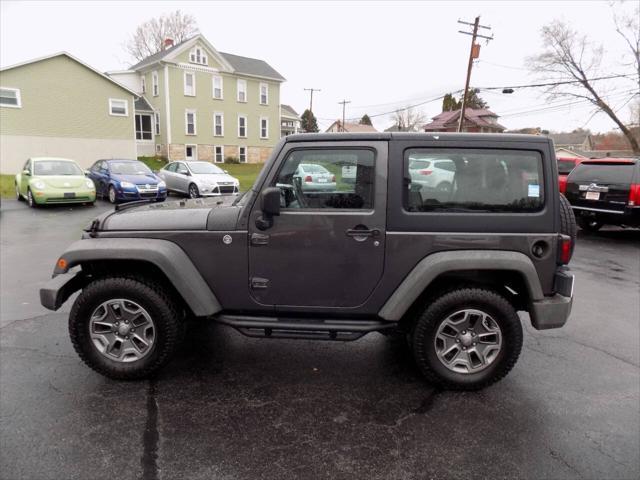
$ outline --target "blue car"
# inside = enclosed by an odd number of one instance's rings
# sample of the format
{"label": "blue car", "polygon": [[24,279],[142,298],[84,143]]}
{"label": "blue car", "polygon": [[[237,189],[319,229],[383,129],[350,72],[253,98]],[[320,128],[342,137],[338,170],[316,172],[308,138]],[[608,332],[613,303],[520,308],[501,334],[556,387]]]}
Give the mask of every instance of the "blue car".
{"label": "blue car", "polygon": [[143,163],[137,160],[119,159],[111,159],[96,161],[88,172],[88,177],[92,179],[96,187],[96,193],[98,197],[107,198],[113,204],[129,201],[151,199],[158,201],[164,201],[167,196],[167,190],[165,182],[155,174]]}

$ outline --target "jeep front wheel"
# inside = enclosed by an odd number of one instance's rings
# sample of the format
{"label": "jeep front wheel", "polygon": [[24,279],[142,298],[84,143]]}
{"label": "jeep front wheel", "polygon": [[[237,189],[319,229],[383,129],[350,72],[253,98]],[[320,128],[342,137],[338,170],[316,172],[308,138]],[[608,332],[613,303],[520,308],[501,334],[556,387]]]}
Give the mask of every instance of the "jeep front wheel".
{"label": "jeep front wheel", "polygon": [[175,302],[159,285],[149,281],[140,281],[127,278],[113,277],[95,280],[85,287],[74,303],[69,319],[69,331],[74,348],[82,360],[92,369],[110,378],[117,379],[138,379],[150,376],[168,362],[176,350],[182,327]]}
{"label": "jeep front wheel", "polygon": [[513,307],[504,297],[493,291],[479,288],[466,288],[448,292],[433,301],[417,319],[411,337],[411,345],[417,364],[427,379],[445,388],[457,390],[477,390],[492,384],[504,377],[514,366],[520,354],[523,339],[522,328],[518,315]]}

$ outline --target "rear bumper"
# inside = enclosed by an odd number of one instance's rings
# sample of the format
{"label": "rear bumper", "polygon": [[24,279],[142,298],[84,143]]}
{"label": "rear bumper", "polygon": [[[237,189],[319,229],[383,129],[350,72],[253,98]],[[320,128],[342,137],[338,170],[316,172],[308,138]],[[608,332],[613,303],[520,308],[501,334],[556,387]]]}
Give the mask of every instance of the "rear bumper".
{"label": "rear bumper", "polygon": [[579,205],[572,206],[575,216],[585,216],[598,219],[598,220],[606,224],[619,225],[640,226],[640,206],[628,207],[628,206],[621,210],[617,210],[591,207]]}
{"label": "rear bumper", "polygon": [[534,328],[538,330],[543,330],[563,327],[568,319],[572,309],[573,298],[574,276],[566,271],[560,271],[556,273],[554,285],[556,294],[541,300],[533,301],[531,305],[530,312],[531,321]]}
{"label": "rear bumper", "polygon": [[81,272],[68,272],[70,273],[59,274],[47,282],[40,290],[40,300],[42,306],[50,310],[58,310],[67,299],[76,291],[82,288],[84,278]]}

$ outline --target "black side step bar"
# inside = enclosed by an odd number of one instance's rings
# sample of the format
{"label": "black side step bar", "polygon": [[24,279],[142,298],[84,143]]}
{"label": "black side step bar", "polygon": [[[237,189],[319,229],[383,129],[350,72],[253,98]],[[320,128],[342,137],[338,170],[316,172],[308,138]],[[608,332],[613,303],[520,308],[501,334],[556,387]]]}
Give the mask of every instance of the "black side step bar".
{"label": "black side step bar", "polygon": [[348,341],[353,341],[371,332],[396,328],[398,323],[375,320],[361,320],[305,319],[262,317],[224,315],[220,315],[213,318],[219,323],[233,327],[243,334],[250,337],[285,338]]}

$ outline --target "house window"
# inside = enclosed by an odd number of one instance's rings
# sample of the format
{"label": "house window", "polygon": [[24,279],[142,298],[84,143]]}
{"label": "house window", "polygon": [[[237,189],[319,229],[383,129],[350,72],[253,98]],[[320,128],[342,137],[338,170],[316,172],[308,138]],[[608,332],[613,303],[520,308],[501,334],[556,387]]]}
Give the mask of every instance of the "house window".
{"label": "house window", "polygon": [[185,131],[186,135],[196,135],[196,111],[187,109],[185,112]]}
{"label": "house window", "polygon": [[158,135],[160,135],[160,116],[158,112],[156,112],[155,111],[154,116],[155,134]]}
{"label": "house window", "polygon": [[213,78],[213,98],[216,99],[223,99],[223,80],[221,76],[214,75]]}
{"label": "house window", "polygon": [[224,120],[223,113],[219,112],[215,112],[214,115],[214,136],[223,136],[224,134]]}
{"label": "house window", "polygon": [[195,73],[191,72],[184,72],[184,96],[196,96],[196,86]]}
{"label": "house window", "polygon": [[202,65],[207,65],[208,63],[207,55],[201,47],[197,46],[190,51],[190,62]]}
{"label": "house window", "polygon": [[110,115],[115,116],[128,116],[128,101],[121,99],[115,99],[109,98],[109,107]]}
{"label": "house window", "polygon": [[240,146],[239,149],[239,161],[242,163],[246,163],[247,161],[247,147],[245,146]]}
{"label": "house window", "polygon": [[240,78],[237,82],[237,101],[240,102],[247,102],[247,85],[246,80],[240,80]]}
{"label": "house window", "polygon": [[141,93],[146,93],[146,80],[145,76],[141,76]]}
{"label": "house window", "polygon": [[138,140],[153,140],[152,129],[152,121],[150,115],[135,114],[136,138]]}
{"label": "house window", "polygon": [[17,108],[21,108],[21,94],[20,89],[12,88],[8,88],[2,87],[0,90],[0,106],[7,107]]}
{"label": "house window", "polygon": [[260,120],[260,138],[263,139],[267,139],[268,137],[268,118],[261,117]]}
{"label": "house window", "polygon": [[[196,161],[197,159],[197,145],[185,145],[185,160],[188,161]],[[186,166],[184,164],[180,164],[179,168],[178,166],[178,172],[181,168],[186,170]]]}
{"label": "house window", "polygon": [[159,94],[159,81],[158,72],[153,70],[152,75],[152,90],[153,96],[158,96]]}
{"label": "house window", "polygon": [[260,83],[260,104],[263,105],[267,105],[268,103],[268,84],[264,83]]}
{"label": "house window", "polygon": [[245,138],[247,137],[247,117],[245,116],[238,116],[238,137]]}
{"label": "house window", "polygon": [[215,162],[218,163],[223,163],[224,161],[224,146],[215,146]]}

